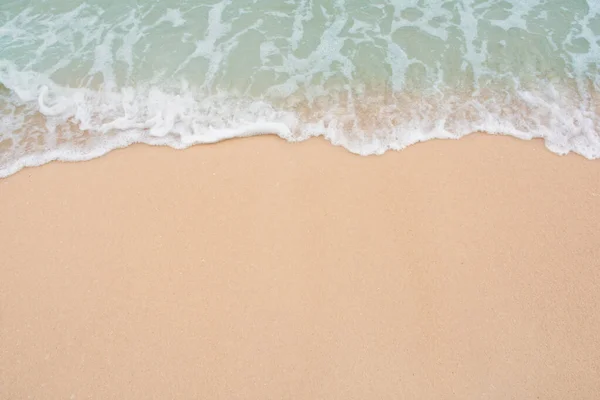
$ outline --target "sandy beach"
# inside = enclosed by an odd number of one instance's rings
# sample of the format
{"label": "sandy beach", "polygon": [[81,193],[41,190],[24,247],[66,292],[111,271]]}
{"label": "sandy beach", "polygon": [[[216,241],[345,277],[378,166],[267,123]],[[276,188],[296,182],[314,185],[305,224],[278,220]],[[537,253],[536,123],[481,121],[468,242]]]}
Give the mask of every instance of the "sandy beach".
{"label": "sandy beach", "polygon": [[293,144],[270,136],[241,139],[181,151],[138,145],[83,163],[54,163],[24,170],[0,181],[0,399],[8,399],[458,399],[598,399],[600,383],[600,163],[576,155],[558,156],[545,149],[542,142],[473,134],[458,141],[432,141],[381,156],[359,157],[319,139]]}

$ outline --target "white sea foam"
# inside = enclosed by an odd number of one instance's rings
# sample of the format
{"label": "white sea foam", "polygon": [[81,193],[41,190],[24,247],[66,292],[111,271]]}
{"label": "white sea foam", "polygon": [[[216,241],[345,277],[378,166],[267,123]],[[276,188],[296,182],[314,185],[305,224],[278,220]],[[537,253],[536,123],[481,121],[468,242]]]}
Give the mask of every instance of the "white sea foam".
{"label": "white sea foam", "polygon": [[600,3],[532,0],[493,2],[454,0],[439,2],[377,0],[366,4],[340,0],[283,1],[267,0],[256,2],[241,0],[160,2],[150,1],[136,7],[102,0],[75,5],[65,2],[36,0],[26,3],[10,1],[0,8],[0,176],[7,176],[25,166],[39,165],[52,160],[85,160],[136,142],[180,148],[242,136],[274,134],[292,142],[319,135],[360,155],[377,154],[434,138],[457,138],[478,130],[527,138],[542,137],[550,150],[562,154],[572,151],[592,159],[600,157]]}

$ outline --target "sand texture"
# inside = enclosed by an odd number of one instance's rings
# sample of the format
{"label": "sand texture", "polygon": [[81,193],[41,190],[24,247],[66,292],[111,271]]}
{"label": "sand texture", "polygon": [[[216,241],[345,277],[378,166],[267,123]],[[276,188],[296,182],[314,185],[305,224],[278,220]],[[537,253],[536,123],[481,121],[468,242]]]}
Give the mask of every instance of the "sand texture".
{"label": "sand texture", "polygon": [[512,138],[475,135],[456,141],[432,141],[378,157],[360,157],[317,139],[294,145],[270,136],[241,139],[181,151],[139,145],[84,163],[55,163],[25,170],[0,181],[0,399],[9,399],[419,399],[598,399],[600,388],[600,163],[574,155],[561,157],[546,151],[541,141],[520,141]]}

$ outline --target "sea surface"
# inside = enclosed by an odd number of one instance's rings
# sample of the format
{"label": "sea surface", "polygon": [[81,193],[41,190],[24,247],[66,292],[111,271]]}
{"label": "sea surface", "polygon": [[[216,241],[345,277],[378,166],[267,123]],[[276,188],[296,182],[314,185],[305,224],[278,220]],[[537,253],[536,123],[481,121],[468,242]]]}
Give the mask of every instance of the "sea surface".
{"label": "sea surface", "polygon": [[1,0],[0,5],[0,178],[24,168],[57,160],[72,161],[90,159],[136,142],[180,148],[242,136],[275,134],[291,142],[319,136],[361,155],[379,154],[435,138],[459,138],[475,131],[511,135],[522,139],[543,138],[549,150],[561,154],[574,152],[591,159],[600,158],[600,0],[151,0]]}

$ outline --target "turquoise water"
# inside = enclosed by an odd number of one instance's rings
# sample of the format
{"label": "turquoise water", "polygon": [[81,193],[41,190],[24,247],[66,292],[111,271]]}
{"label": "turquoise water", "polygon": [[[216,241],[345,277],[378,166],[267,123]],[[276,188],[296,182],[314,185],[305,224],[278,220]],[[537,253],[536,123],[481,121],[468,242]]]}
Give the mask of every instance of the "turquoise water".
{"label": "turquoise water", "polygon": [[38,165],[53,160],[85,160],[138,141],[180,148],[240,136],[275,134],[292,142],[319,135],[360,155],[377,154],[434,138],[457,138],[478,130],[524,138],[543,137],[549,150],[562,154],[573,151],[591,159],[600,157],[600,0],[512,0],[508,1],[328,0],[236,0],[130,1],[4,0],[0,6],[0,176],[7,176],[25,166]]}

